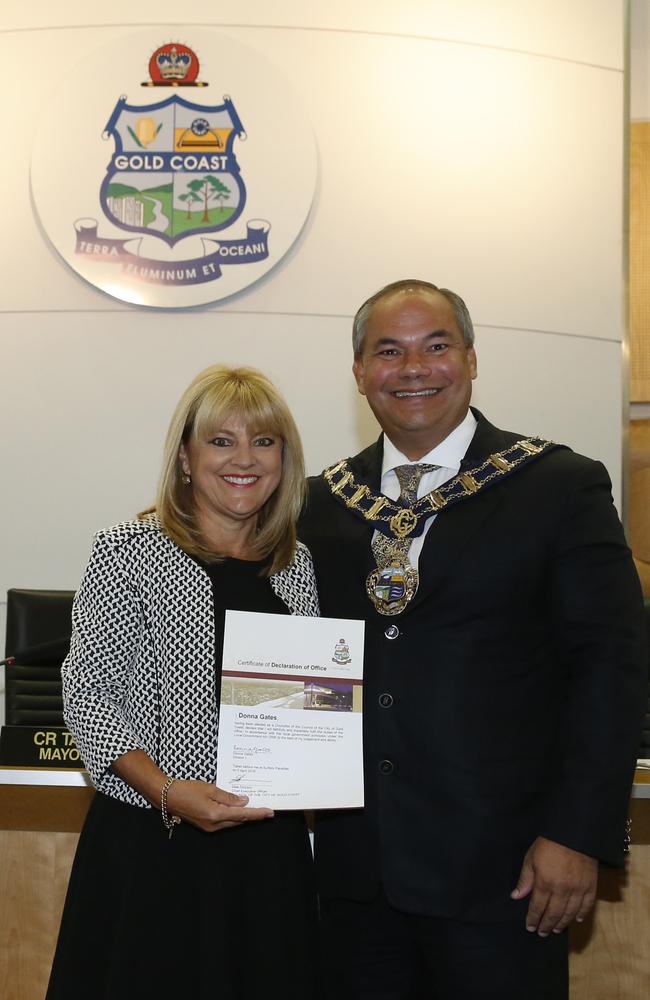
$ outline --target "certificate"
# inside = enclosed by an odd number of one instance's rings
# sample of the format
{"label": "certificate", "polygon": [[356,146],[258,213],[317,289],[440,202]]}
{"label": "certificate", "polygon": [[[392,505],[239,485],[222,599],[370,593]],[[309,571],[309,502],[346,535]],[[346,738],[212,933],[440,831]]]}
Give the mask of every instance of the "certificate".
{"label": "certificate", "polygon": [[232,792],[249,795],[249,805],[283,809],[312,809],[363,806],[362,717],[362,691],[364,622],[355,620],[280,615],[226,610],[218,744],[217,786]]}

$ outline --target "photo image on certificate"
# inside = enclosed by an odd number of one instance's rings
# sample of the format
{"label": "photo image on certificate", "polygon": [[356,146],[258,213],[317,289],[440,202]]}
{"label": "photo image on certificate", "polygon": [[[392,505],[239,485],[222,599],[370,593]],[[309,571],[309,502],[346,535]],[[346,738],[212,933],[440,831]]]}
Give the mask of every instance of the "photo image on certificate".
{"label": "photo image on certificate", "polygon": [[222,678],[221,695],[221,705],[253,706],[284,709],[305,709],[323,711],[361,711],[361,687],[356,685],[357,703],[355,709],[354,700],[355,686],[350,683],[332,683],[326,684],[322,681],[300,681],[268,679],[254,679],[244,676],[230,676]]}
{"label": "photo image on certificate", "polygon": [[226,611],[220,706],[217,785],[230,791],[248,795],[252,806],[264,805],[287,809],[350,807],[363,805],[362,732],[363,621]]}

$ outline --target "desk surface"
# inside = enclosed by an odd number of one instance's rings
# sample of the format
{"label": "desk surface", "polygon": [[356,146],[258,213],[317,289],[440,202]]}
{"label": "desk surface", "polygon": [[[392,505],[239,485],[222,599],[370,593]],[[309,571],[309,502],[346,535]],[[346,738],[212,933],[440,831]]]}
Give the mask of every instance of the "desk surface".
{"label": "desk surface", "polygon": [[[24,769],[0,767],[0,830],[46,831],[57,832],[80,832],[93,794],[93,789],[86,771],[60,769],[56,770]],[[639,768],[635,774],[635,783],[632,790],[632,799],[650,799],[650,770]],[[635,814],[635,826],[638,833],[642,833],[641,843],[647,843],[647,809],[638,802],[638,808],[631,808],[631,813]],[[639,807],[642,811],[640,817],[644,831],[639,829]]]}
{"label": "desk surface", "polygon": [[29,785],[75,787],[93,787],[86,771],[79,769],[62,769],[20,768],[0,766],[0,785]]}
{"label": "desk surface", "polygon": [[74,787],[62,787],[58,785],[29,785],[0,783],[0,831],[45,831],[55,833],[79,833],[81,829],[94,792],[92,788],[85,785]]}
{"label": "desk surface", "polygon": [[[0,766],[0,786],[7,785],[55,786],[64,787],[91,788],[92,784],[86,771],[81,769],[65,769],[19,768]],[[644,761],[644,767],[639,767],[635,772],[634,783],[632,791],[632,797],[639,798],[650,798],[650,761]]]}
{"label": "desk surface", "polygon": [[0,767],[0,831],[44,831],[68,833],[79,833],[94,792],[87,772],[80,770],[55,769],[51,770]]}

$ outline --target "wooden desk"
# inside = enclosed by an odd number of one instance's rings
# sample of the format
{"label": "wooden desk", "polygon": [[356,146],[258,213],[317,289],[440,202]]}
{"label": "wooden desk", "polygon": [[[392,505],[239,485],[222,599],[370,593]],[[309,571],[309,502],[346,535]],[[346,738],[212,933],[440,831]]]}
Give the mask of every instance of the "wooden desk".
{"label": "wooden desk", "polygon": [[[592,917],[582,925],[574,925],[571,930],[571,1000],[647,1000],[650,995],[650,797],[635,797],[630,802],[631,832],[632,843],[626,870],[602,869],[599,876],[598,900]],[[640,787],[650,788],[648,772],[636,772]]]}
{"label": "wooden desk", "polygon": [[[0,784],[0,997],[4,1000],[43,1000],[73,857],[80,829],[93,793],[91,788]],[[632,849],[626,871],[603,870],[600,875],[598,902],[593,918],[571,931],[571,1000],[647,1000],[650,995],[650,796],[650,772],[638,771],[630,812],[632,820]]]}
{"label": "wooden desk", "polygon": [[50,785],[19,785],[2,783],[0,787],[0,996],[5,1000],[43,1000],[45,993],[70,871],[79,833],[94,792],[90,787],[65,787]]}

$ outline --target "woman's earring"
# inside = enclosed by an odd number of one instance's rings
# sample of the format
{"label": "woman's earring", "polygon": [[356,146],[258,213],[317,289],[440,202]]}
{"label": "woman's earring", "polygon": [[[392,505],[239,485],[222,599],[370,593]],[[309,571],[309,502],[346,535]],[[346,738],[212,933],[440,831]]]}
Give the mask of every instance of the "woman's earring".
{"label": "woman's earring", "polygon": [[190,485],[191,483],[191,477],[189,474],[183,473],[181,475],[181,480],[184,485]]}

